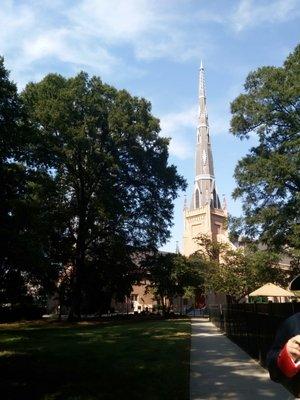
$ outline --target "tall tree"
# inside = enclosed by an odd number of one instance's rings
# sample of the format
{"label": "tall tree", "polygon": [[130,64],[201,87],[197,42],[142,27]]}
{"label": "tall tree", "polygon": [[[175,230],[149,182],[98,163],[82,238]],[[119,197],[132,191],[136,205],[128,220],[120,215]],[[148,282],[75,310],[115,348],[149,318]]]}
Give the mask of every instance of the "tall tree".
{"label": "tall tree", "polygon": [[52,219],[45,209],[45,199],[50,197],[51,190],[51,183],[47,174],[42,171],[36,161],[33,152],[34,144],[37,138],[27,121],[26,114],[15,84],[9,78],[9,74],[4,65],[4,59],[0,58],[0,191],[0,241],[1,245],[0,254],[0,302],[14,305],[22,303],[30,298],[28,289],[50,287],[53,282],[55,270],[48,268],[50,264],[49,253],[49,234],[51,230],[47,224],[47,220]]}
{"label": "tall tree", "polygon": [[192,255],[189,260],[198,266],[199,273],[203,280],[204,291],[208,292],[211,291],[228,295],[235,301],[238,302],[252,291],[265,284],[271,282],[281,285],[286,286],[288,277],[285,271],[280,268],[279,263],[280,258],[278,254],[269,250],[264,250],[260,249],[253,243],[245,245],[241,248],[236,249],[229,246],[228,244],[215,241],[204,235],[198,236],[198,243],[200,246],[200,250]]}
{"label": "tall tree", "polygon": [[[81,73],[73,78],[68,79],[56,74],[49,74],[41,82],[28,84],[22,95],[31,123],[39,133],[40,141],[36,151],[48,167],[48,173],[53,176],[59,195],[57,200],[64,215],[68,221],[64,234],[71,241],[69,261],[73,266],[72,299],[70,318],[80,315],[84,285],[87,278],[87,265],[95,264],[95,259],[102,263],[101,269],[111,268],[111,253],[106,250],[111,247],[112,241],[130,249],[134,249],[147,246],[154,247],[164,242],[169,234],[173,208],[173,201],[179,189],[183,189],[185,185],[183,178],[178,175],[175,167],[168,164],[168,140],[159,136],[159,121],[151,115],[151,104],[144,99],[133,97],[124,90],[119,91],[103,83],[96,77],[89,78],[87,74]],[[121,257],[124,268],[124,252]],[[124,277],[128,288],[128,279]]]}
{"label": "tall tree", "polygon": [[231,132],[241,139],[248,138],[250,134],[255,133],[258,142],[257,146],[252,148],[249,154],[239,161],[235,170],[235,177],[238,185],[234,192],[234,198],[241,197],[243,201],[243,207],[248,234],[278,249],[282,249],[287,247],[296,251],[300,249],[300,102],[300,45],[298,45],[285,61],[282,67],[262,67],[248,75],[244,87],[246,92],[236,98],[231,105],[232,118],[231,123]]}
{"label": "tall tree", "polygon": [[171,307],[174,296],[182,297],[188,292],[195,292],[195,290],[202,288],[203,280],[199,266],[200,260],[196,263],[179,254],[169,253],[158,253],[160,252],[147,256],[143,264],[148,274],[149,281],[148,290],[151,288],[162,306],[162,310],[164,314],[167,312],[167,306],[166,299]]}
{"label": "tall tree", "polygon": [[267,283],[271,282],[282,286],[286,286],[288,278],[286,271],[283,271],[279,264],[280,257],[277,253],[269,250],[263,250],[259,249],[254,245],[248,245],[240,249],[227,251],[223,256],[223,261],[220,266],[221,278],[219,283],[221,283],[220,290],[222,287],[224,292],[229,295],[237,302],[254,290]]}

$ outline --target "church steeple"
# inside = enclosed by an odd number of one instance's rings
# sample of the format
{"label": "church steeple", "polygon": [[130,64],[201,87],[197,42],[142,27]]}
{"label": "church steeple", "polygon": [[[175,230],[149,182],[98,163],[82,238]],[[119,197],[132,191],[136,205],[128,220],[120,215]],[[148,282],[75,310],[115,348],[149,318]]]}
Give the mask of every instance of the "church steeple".
{"label": "church steeple", "polygon": [[195,184],[192,202],[191,209],[195,209],[209,204],[214,208],[221,208],[219,198],[216,192],[212,152],[211,148],[206,100],[205,81],[204,69],[202,61],[199,72],[199,97],[198,101],[199,107],[196,143],[196,149]]}
{"label": "church steeple", "polygon": [[201,122],[204,126],[208,126],[208,121],[206,103],[205,82],[204,69],[202,61],[201,60],[201,65],[199,71],[199,125]]}
{"label": "church steeple", "polygon": [[189,256],[200,249],[201,247],[197,240],[202,233],[213,240],[229,243],[232,246],[229,240],[226,222],[227,220],[227,212],[225,201],[222,209],[216,189],[212,153],[209,130],[209,126],[206,99],[206,94],[204,68],[202,62],[201,63],[199,74],[199,100],[198,98],[199,110],[196,134],[196,157],[194,188],[190,208],[185,202],[183,211],[184,219],[183,252],[184,256]]}

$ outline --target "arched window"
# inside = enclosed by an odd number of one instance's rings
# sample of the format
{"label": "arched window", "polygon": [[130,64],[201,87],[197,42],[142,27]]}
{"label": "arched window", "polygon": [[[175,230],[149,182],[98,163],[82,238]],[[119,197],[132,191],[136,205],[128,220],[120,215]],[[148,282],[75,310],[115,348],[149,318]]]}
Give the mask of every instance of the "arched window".
{"label": "arched window", "polygon": [[200,190],[196,189],[195,196],[195,207],[196,209],[200,207],[200,202],[199,191]]}

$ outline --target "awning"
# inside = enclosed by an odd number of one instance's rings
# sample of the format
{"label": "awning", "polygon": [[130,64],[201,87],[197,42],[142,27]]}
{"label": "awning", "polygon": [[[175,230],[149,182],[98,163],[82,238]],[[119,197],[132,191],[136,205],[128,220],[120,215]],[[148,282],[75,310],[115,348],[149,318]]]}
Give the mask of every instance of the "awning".
{"label": "awning", "polygon": [[292,292],[284,289],[271,283],[268,283],[254,291],[249,294],[249,296],[253,297],[254,296],[261,296],[280,297],[295,297],[295,294]]}

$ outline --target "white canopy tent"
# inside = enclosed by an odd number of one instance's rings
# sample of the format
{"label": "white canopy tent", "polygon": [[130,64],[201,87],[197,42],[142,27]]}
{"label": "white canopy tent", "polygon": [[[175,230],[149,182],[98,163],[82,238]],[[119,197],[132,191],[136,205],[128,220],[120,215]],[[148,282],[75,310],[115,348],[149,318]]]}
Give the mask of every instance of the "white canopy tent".
{"label": "white canopy tent", "polygon": [[292,292],[288,290],[284,289],[279,286],[275,285],[272,283],[268,283],[254,291],[249,294],[249,297],[256,297],[260,296],[271,297],[280,297],[278,298],[285,297],[296,297],[296,295]]}

